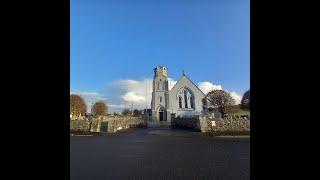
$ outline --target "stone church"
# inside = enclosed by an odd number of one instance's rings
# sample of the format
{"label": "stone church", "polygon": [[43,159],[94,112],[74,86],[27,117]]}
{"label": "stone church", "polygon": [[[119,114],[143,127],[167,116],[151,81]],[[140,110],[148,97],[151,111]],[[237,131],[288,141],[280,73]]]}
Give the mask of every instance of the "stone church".
{"label": "stone church", "polygon": [[169,92],[168,79],[168,69],[163,66],[158,66],[154,69],[153,88],[151,105],[152,117],[152,121],[155,123],[166,122],[170,123],[172,118],[179,117],[189,117],[199,115],[202,113],[202,99],[206,96],[187,76],[183,73],[178,81]]}

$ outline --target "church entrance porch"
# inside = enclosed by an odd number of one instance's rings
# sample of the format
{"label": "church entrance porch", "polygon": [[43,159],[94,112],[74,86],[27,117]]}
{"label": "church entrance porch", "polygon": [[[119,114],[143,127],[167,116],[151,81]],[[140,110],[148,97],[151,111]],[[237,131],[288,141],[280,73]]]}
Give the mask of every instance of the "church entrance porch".
{"label": "church entrance porch", "polygon": [[158,110],[157,116],[159,117],[157,117],[158,121],[162,122],[163,121],[167,121],[166,112],[164,108],[163,107],[159,107]]}
{"label": "church entrance porch", "polygon": [[162,121],[163,121],[163,112],[159,112],[159,120]]}
{"label": "church entrance porch", "polygon": [[160,105],[155,109],[157,110],[153,111],[152,112],[152,120],[147,122],[147,126],[151,128],[153,127],[156,128],[165,128],[170,129],[171,127],[171,125],[170,116],[168,118],[168,112],[170,114],[164,107]]}

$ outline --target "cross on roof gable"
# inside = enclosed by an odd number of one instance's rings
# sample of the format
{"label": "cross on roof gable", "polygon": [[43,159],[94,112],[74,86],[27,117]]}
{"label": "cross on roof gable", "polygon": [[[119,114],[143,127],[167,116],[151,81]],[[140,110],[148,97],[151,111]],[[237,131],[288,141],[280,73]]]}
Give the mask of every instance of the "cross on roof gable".
{"label": "cross on roof gable", "polygon": [[201,92],[205,95],[198,86],[194,83],[193,82],[188,76],[187,77],[183,71],[183,75],[182,75],[174,86],[175,87],[171,88],[171,90],[169,92],[173,90],[176,86],[182,79],[183,78],[185,78],[189,81]]}

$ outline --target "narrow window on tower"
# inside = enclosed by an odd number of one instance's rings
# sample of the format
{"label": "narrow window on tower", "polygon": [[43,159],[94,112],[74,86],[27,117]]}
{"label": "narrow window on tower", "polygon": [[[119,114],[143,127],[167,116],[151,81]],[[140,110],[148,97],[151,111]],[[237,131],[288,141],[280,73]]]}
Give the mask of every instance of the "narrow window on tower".
{"label": "narrow window on tower", "polygon": [[162,96],[160,96],[160,104],[162,101]]}
{"label": "narrow window on tower", "polygon": [[179,97],[179,108],[182,108],[182,99],[183,98]]}
{"label": "narrow window on tower", "polygon": [[158,88],[159,91],[159,81],[157,84]]}

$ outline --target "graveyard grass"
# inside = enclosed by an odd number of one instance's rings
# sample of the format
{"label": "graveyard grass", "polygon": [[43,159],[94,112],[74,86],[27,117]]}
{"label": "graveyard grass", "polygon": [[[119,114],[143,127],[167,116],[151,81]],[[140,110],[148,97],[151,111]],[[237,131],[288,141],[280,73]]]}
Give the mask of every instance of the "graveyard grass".
{"label": "graveyard grass", "polygon": [[234,111],[231,113],[229,114],[234,115],[241,115],[239,116],[244,115],[250,115],[250,110],[248,109],[243,109],[239,106],[234,106],[233,109],[234,107]]}

